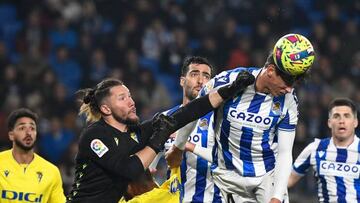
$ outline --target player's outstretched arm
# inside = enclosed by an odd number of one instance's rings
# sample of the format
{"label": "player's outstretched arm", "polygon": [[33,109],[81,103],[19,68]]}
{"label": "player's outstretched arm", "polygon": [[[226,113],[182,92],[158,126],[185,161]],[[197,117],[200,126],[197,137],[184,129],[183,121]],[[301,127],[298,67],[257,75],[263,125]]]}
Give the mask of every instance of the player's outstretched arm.
{"label": "player's outstretched arm", "polygon": [[290,176],[292,164],[292,148],[295,136],[295,131],[290,132],[286,131],[278,131],[278,152],[277,159],[275,164],[274,179],[274,192],[272,196],[271,203],[274,202],[278,202],[280,203],[284,196],[287,186],[289,176]]}
{"label": "player's outstretched arm", "polygon": [[212,156],[212,149],[210,148],[206,148],[199,145],[196,145],[190,142],[187,142],[185,147],[185,151],[189,151],[206,160],[211,163],[213,161]]}
{"label": "player's outstretched arm", "polygon": [[292,171],[288,181],[288,188],[290,188],[294,186],[303,176],[300,175],[293,171]]}

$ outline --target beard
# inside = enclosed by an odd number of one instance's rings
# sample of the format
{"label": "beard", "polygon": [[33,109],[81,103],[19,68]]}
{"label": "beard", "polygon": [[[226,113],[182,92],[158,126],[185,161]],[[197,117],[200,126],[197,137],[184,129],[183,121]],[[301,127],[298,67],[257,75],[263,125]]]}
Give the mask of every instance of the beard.
{"label": "beard", "polygon": [[15,145],[21,149],[25,151],[29,151],[33,149],[34,147],[35,142],[34,142],[30,145],[25,145],[20,141],[18,139],[14,139]]}
{"label": "beard", "polygon": [[139,123],[139,117],[137,116],[134,118],[127,118],[125,119],[115,114],[113,114],[114,119],[119,122],[121,123],[125,123],[124,124],[132,126],[140,124]]}
{"label": "beard", "polygon": [[188,97],[189,101],[195,100],[194,99],[198,96],[198,92],[191,91],[193,90],[191,88],[187,88],[185,91],[185,95],[187,99]]}

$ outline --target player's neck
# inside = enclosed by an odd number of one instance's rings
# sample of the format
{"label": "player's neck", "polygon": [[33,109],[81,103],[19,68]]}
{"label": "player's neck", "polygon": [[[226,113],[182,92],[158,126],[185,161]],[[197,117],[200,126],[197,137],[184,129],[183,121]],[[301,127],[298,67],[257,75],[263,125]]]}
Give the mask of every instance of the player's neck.
{"label": "player's neck", "polygon": [[123,123],[121,123],[116,120],[112,117],[105,117],[104,120],[107,124],[117,129],[122,132],[126,132],[127,130],[127,125]]}
{"label": "player's neck", "polygon": [[334,144],[336,147],[345,148],[352,144],[354,140],[354,136],[352,136],[347,139],[338,139],[334,136],[333,135],[333,140]]}
{"label": "player's neck", "polygon": [[265,94],[269,93],[269,92],[268,88],[267,88],[265,83],[267,79],[266,73],[266,69],[263,68],[259,74],[256,78],[255,83],[255,91],[258,92],[263,93],[267,93]]}
{"label": "player's neck", "polygon": [[33,149],[29,150],[23,150],[17,147],[13,147],[12,152],[13,157],[16,161],[17,163],[22,164],[29,164],[34,158],[34,153]]}
{"label": "player's neck", "polygon": [[183,99],[182,105],[185,105],[189,103],[190,101],[190,99],[184,96]]}

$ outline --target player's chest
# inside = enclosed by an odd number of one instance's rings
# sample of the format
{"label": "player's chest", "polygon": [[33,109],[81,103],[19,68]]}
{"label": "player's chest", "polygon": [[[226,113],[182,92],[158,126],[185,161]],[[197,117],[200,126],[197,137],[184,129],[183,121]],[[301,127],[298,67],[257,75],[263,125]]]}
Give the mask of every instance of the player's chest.
{"label": "player's chest", "polygon": [[28,170],[24,172],[23,168],[18,169],[2,167],[0,173],[1,171],[1,178],[0,185],[1,195],[0,193],[2,199],[18,201],[40,202],[44,197],[44,192],[49,188],[51,183],[50,179],[49,174],[42,170]]}
{"label": "player's chest", "polygon": [[238,129],[240,130],[244,127],[250,128],[261,131],[268,130],[273,126],[280,122],[285,116],[286,112],[282,102],[278,101],[272,101],[269,97],[269,99],[264,98],[263,100],[258,99],[258,101],[249,100],[245,101],[235,102],[230,102],[225,105],[223,111],[223,116],[226,122],[229,122],[232,128]]}
{"label": "player's chest", "polygon": [[324,150],[317,150],[314,155],[315,161],[313,162],[313,166],[319,175],[330,176],[342,177],[349,178],[354,179],[352,178],[358,179],[360,176],[360,166],[359,153],[352,151],[341,151],[341,152],[334,150],[322,151]]}

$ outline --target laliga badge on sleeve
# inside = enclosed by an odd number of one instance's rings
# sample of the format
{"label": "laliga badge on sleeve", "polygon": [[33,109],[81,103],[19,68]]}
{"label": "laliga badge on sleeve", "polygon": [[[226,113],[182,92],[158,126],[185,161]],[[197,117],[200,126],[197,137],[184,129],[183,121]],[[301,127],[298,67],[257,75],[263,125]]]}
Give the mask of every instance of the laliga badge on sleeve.
{"label": "laliga badge on sleeve", "polygon": [[95,152],[98,156],[99,157],[101,158],[109,149],[108,148],[102,141],[98,139],[94,139],[93,141],[92,139],[90,146],[93,152]]}

